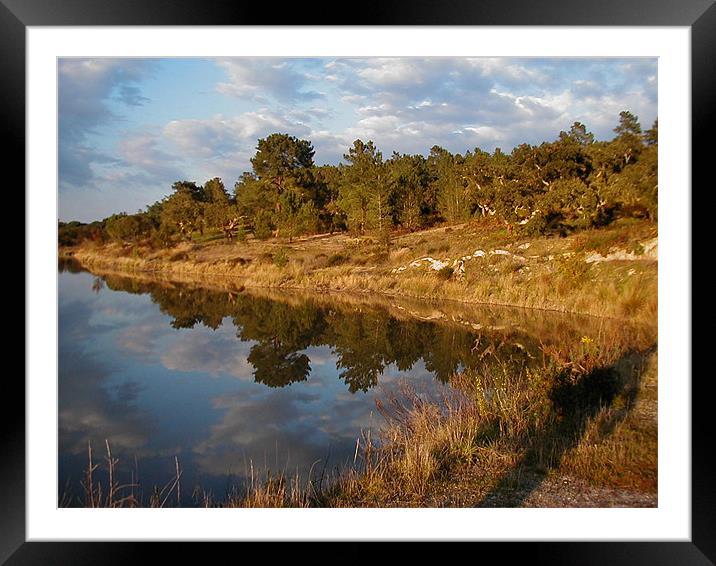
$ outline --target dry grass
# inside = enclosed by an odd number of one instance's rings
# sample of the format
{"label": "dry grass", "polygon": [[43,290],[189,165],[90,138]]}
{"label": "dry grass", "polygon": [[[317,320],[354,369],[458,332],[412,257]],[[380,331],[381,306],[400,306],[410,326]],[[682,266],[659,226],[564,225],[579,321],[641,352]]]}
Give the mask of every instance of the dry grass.
{"label": "dry grass", "polygon": [[[567,238],[514,238],[498,225],[482,222],[406,234],[393,239],[390,252],[370,238],[353,238],[345,234],[316,236],[287,242],[282,240],[261,241],[250,239],[245,242],[228,244],[218,239],[200,243],[183,243],[171,249],[155,250],[139,246],[130,249],[113,243],[100,248],[89,245],[72,251],[76,258],[91,269],[109,268],[130,273],[159,272],[169,276],[192,276],[198,284],[219,277],[239,279],[247,287],[342,291],[406,296],[423,299],[449,299],[472,303],[485,303],[538,308],[622,318],[642,322],[655,321],[657,306],[657,270],[655,261],[619,261],[590,264],[583,260],[595,250],[606,251],[615,247],[638,248],[639,242],[655,236],[656,225],[644,222],[581,233]],[[479,249],[486,251],[501,249],[508,250],[511,255],[494,255],[468,260],[464,278],[457,279],[446,270],[440,273],[423,268],[409,268],[397,273],[393,271],[415,259],[428,256],[451,261]]]}
{"label": "dry grass", "polygon": [[638,389],[631,404],[625,395],[610,407],[602,409],[588,424],[580,443],[566,454],[561,463],[560,472],[583,478],[593,485],[621,488],[638,489],[650,492],[657,492],[657,395],[657,356],[656,353],[645,359],[637,360],[632,367],[624,367],[623,371],[640,372]]}
{"label": "dry grass", "polygon": [[[70,486],[66,486],[64,491],[61,495],[58,503],[60,507],[69,507],[78,505],[90,508],[111,508],[144,507],[161,508],[169,506],[173,503],[179,506],[181,501],[181,481],[182,473],[178,459],[175,458],[175,475],[162,487],[154,487],[147,500],[143,499],[141,495],[141,487],[137,480],[136,463],[132,475],[132,481],[127,484],[121,484],[116,480],[119,459],[112,456],[109,440],[105,440],[106,455],[98,461],[93,455],[92,445],[88,442],[88,463],[85,472],[85,476],[81,482],[82,496],[77,500],[73,497]],[[99,469],[103,472],[104,479],[96,477]]]}
{"label": "dry grass", "polygon": [[[565,477],[595,488],[610,488],[655,497],[657,486],[656,353],[626,351],[615,341],[603,349],[586,339],[569,355],[556,360],[546,351],[544,368],[517,374],[504,364],[482,374],[463,373],[429,395],[401,381],[395,389],[384,391],[378,407],[384,422],[379,431],[365,431],[357,441],[353,464],[331,478],[302,478],[285,474],[255,473],[252,465],[245,488],[218,502],[205,493],[194,493],[195,504],[211,507],[358,507],[487,505],[516,506],[527,504],[543,482]],[[155,489],[146,503],[135,495],[135,486],[117,486],[112,483],[113,460],[107,446],[106,465],[110,471],[108,489],[91,479],[96,466],[90,458],[85,486],[84,506],[147,506],[162,507],[179,503],[181,470],[176,461],[176,475],[161,489]],[[603,496],[596,504],[608,507],[611,502]]]}
{"label": "dry grass", "polygon": [[[642,492],[651,497],[656,494],[656,432],[654,423],[645,431],[634,425],[630,418],[619,420],[610,436],[603,430],[595,435],[620,410],[603,408],[593,417],[584,415],[588,424],[576,439],[559,436],[556,416],[546,413],[534,397],[514,383],[491,399],[479,398],[477,403],[448,404],[440,411],[438,405],[417,403],[397,410],[399,416],[384,433],[387,444],[380,459],[365,473],[353,474],[339,484],[328,500],[332,506],[371,506],[520,505],[550,477],[568,477],[596,488],[606,487]],[[609,506],[611,501],[602,499],[595,502],[601,506]],[[516,501],[513,493],[522,493]]]}
{"label": "dry grass", "polygon": [[[522,505],[547,478],[567,476],[588,486],[632,490],[655,498],[657,473],[655,388],[656,378],[656,355],[624,349],[628,342],[616,340],[598,349],[588,338],[561,360],[550,357],[541,370],[516,374],[506,367],[498,368],[491,374],[461,374],[437,398],[429,399],[404,384],[381,408],[386,422],[376,447],[371,445],[373,456],[360,471],[345,476],[324,499],[330,506],[503,505]],[[602,499],[596,504],[608,506],[610,501]]]}

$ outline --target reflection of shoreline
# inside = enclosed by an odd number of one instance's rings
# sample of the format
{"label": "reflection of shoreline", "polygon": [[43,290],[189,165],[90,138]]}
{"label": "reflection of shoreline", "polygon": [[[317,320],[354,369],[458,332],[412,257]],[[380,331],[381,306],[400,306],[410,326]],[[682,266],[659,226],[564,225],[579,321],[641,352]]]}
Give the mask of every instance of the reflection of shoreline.
{"label": "reflection of shoreline", "polygon": [[439,381],[447,381],[458,368],[486,371],[495,364],[504,363],[531,366],[548,356],[560,358],[562,353],[571,351],[585,341],[612,346],[616,343],[648,344],[656,338],[646,329],[627,326],[620,321],[526,309],[501,308],[450,303],[392,299],[329,293],[318,295],[262,289],[227,290],[218,286],[208,287],[107,273],[97,277],[109,290],[149,296],[162,313],[171,317],[171,327],[179,329],[203,326],[216,331],[228,317],[236,329],[236,338],[253,342],[247,360],[253,368],[254,379],[271,387],[281,387],[307,379],[312,367],[303,351],[310,346],[329,345],[334,351],[339,375],[353,392],[372,388],[387,364],[396,363],[402,369],[409,369],[421,356]]}
{"label": "reflection of shoreline", "polygon": [[233,273],[199,261],[190,261],[176,263],[153,259],[117,257],[90,249],[81,248],[76,251],[61,250],[60,260],[71,260],[91,272],[101,275],[110,274],[169,283],[183,283],[200,287],[235,292],[247,289],[277,293],[304,294],[313,298],[320,296],[350,297],[350,300],[365,300],[369,302],[386,301],[409,301],[425,304],[454,304],[454,308],[463,309],[467,307],[523,310],[563,315],[622,321],[622,323],[631,324],[631,319],[609,316],[604,308],[586,311],[567,308],[565,301],[556,306],[554,302],[534,301],[527,296],[520,302],[485,301],[483,297],[474,297],[457,290],[455,295],[447,296],[443,293],[422,295],[394,287],[395,280],[388,280],[377,274],[367,278],[365,272],[352,274],[360,280],[375,282],[370,285],[334,286],[329,280],[313,281],[310,271],[301,284],[291,283],[285,279],[265,280],[250,273]]}
{"label": "reflection of shoreline", "polygon": [[308,300],[315,303],[329,305],[333,304],[357,308],[382,308],[399,320],[417,319],[442,324],[451,324],[481,332],[502,333],[508,335],[516,332],[545,337],[546,342],[550,343],[557,327],[563,333],[579,336],[586,335],[595,336],[602,333],[621,332],[626,328],[640,336],[640,341],[652,342],[656,335],[656,326],[639,325],[620,319],[535,307],[480,303],[455,299],[426,299],[374,291],[364,291],[323,289],[319,291],[296,287],[273,287],[244,285],[245,279],[241,276],[159,271],[141,271],[131,272],[95,264],[89,269],[74,258],[69,258],[82,269],[101,277],[112,277],[140,283],[154,284],[169,288],[185,288],[254,296],[297,306]]}
{"label": "reflection of shoreline", "polygon": [[[190,409],[180,423],[171,419],[172,440],[181,437],[180,444],[199,430],[201,438],[191,441],[197,473],[210,474],[235,466],[245,450],[273,453],[273,446],[288,441],[292,462],[313,463],[308,444],[322,445],[326,442],[313,436],[322,431],[329,438],[341,437],[350,450],[354,436],[341,433],[356,418],[352,411],[365,415],[366,405],[355,402],[346,392],[372,389],[391,363],[402,374],[416,366],[439,378],[470,370],[471,375],[503,379],[505,368],[516,369],[511,379],[517,393],[539,384],[523,377],[524,364],[542,364],[540,354],[590,356],[600,339],[630,341],[635,337],[613,321],[515,309],[468,308],[449,310],[456,305],[387,300],[370,302],[361,297],[310,296],[305,293],[244,292],[205,288],[106,274],[100,279],[105,285],[97,285],[99,306],[143,304],[143,316],[135,321],[142,332],[132,332],[129,346],[149,360],[168,350],[169,342],[159,339],[152,346],[150,338],[167,331],[187,343],[175,349],[185,357],[162,365],[169,370],[199,372],[200,386],[194,390],[186,380],[166,389],[166,381],[152,383],[155,388],[165,390],[151,411],[176,410],[185,402]],[[215,408],[225,409],[221,418],[192,422],[188,415],[198,413],[204,377],[213,373],[225,375],[230,368],[215,365],[218,358],[243,367],[244,346],[251,347],[245,359],[253,365],[255,385],[246,380],[211,398]],[[303,356],[317,346],[325,346],[340,373],[328,372],[307,397],[302,385],[285,386],[305,380],[309,369]],[[562,428],[548,426],[537,437],[539,446],[548,446],[561,459],[574,445],[552,442],[563,437]],[[109,398],[126,404],[138,395],[139,387],[123,387]],[[125,317],[115,325],[104,325],[108,332],[132,328]],[[76,277],[90,297],[91,274]],[[84,411],[79,421],[86,425],[88,416],[105,428],[95,412]],[[518,460],[513,472],[520,476],[531,458]],[[101,403],[107,417],[120,408],[116,403]],[[571,422],[580,435],[586,430],[580,418]],[[63,331],[66,344],[78,344],[77,337]],[[84,331],[96,338],[98,325],[90,325]],[[247,402],[253,390],[264,402]],[[332,422],[323,423],[323,410],[328,409]],[[74,382],[75,388],[88,383],[82,378]],[[78,319],[86,324],[91,319],[85,314]],[[507,483],[513,481],[511,472],[503,477]],[[589,405],[593,411],[601,410],[601,404]],[[149,314],[162,324],[150,324]],[[555,399],[569,399],[571,395],[560,394]],[[620,351],[625,343],[611,343]],[[209,341],[197,340],[197,331]],[[111,429],[102,436],[113,438]],[[65,325],[73,320],[64,315]],[[515,415],[525,412],[518,406]],[[561,363],[572,364],[566,357]]]}

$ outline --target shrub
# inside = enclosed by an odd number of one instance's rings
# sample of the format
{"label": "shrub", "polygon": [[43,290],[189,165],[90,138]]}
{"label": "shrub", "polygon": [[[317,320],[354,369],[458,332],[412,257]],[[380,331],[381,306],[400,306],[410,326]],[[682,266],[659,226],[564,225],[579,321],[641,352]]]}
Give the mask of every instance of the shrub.
{"label": "shrub", "polygon": [[236,242],[245,242],[247,237],[246,231],[243,225],[240,225],[236,230],[234,234],[234,239],[235,237]]}
{"label": "shrub", "polygon": [[443,243],[442,243],[437,246],[432,246],[428,248],[427,253],[429,254],[433,254],[437,252],[447,252],[450,248],[450,244],[446,242],[445,242]]}
{"label": "shrub", "polygon": [[558,258],[556,261],[556,270],[564,280],[566,282],[573,285],[580,285],[584,284],[588,281],[590,272],[590,265],[584,261],[578,256],[568,257]]}
{"label": "shrub", "polygon": [[253,220],[253,231],[256,238],[261,240],[265,240],[271,237],[272,233],[271,216],[267,211],[259,211],[255,216]]}
{"label": "shrub", "polygon": [[345,263],[349,260],[348,256],[342,253],[334,253],[327,259],[326,266],[330,267],[340,265]]}
{"label": "shrub", "polygon": [[288,264],[289,258],[287,253],[285,249],[281,248],[279,251],[274,254],[273,259],[273,264],[280,268],[284,268]]}
{"label": "shrub", "polygon": [[449,266],[446,266],[437,271],[437,275],[440,279],[444,280],[447,280],[451,278],[454,272],[453,268]]}
{"label": "shrub", "polygon": [[151,232],[150,241],[150,246],[154,249],[171,247],[174,230],[167,225],[162,225]]}

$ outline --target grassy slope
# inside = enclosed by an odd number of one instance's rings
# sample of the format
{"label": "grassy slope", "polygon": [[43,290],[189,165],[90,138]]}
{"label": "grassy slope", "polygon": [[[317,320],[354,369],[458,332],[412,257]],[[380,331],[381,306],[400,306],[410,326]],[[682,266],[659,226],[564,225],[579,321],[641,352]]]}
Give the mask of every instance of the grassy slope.
{"label": "grassy slope", "polygon": [[[315,236],[288,241],[278,240],[227,243],[217,235],[198,242],[178,244],[175,248],[154,251],[146,247],[111,244],[101,247],[85,246],[63,252],[72,254],[88,267],[131,272],[150,271],[193,279],[198,283],[220,279],[235,279],[245,286],[380,293],[425,299],[441,299],[542,308],[632,319],[648,322],[657,320],[657,265],[650,254],[638,255],[644,244],[654,240],[657,234],[656,225],[641,221],[599,230],[583,232],[564,238],[514,238],[498,225],[483,222],[437,228],[393,237],[389,251],[370,238],[354,238],[345,234]],[[473,256],[465,264],[465,275],[461,278],[432,270],[424,263],[419,267],[409,267],[412,261],[427,257],[450,263],[465,256]],[[596,253],[607,254],[611,251],[632,252],[632,260],[587,263],[586,259]],[[477,249],[486,253],[485,257],[473,257]],[[490,254],[499,249],[510,254]]]}

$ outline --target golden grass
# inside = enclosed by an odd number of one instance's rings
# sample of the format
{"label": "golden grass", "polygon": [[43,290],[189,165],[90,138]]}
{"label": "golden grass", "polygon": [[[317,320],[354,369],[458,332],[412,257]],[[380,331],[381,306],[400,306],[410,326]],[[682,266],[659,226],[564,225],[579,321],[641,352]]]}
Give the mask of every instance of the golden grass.
{"label": "golden grass", "polygon": [[[643,239],[653,237],[656,229],[652,223],[639,223],[584,233],[565,238],[512,238],[500,227],[489,224],[474,223],[454,227],[433,229],[394,238],[390,253],[368,238],[356,239],[343,234],[286,241],[274,240],[228,244],[221,241],[209,241],[202,244],[184,243],[167,250],[153,250],[140,246],[129,248],[114,244],[99,247],[88,245],[68,252],[90,269],[112,269],[130,273],[153,272],[171,276],[192,276],[198,284],[218,277],[240,279],[244,286],[398,295],[423,299],[444,299],[545,309],[621,318],[643,322],[655,321],[657,306],[657,269],[654,261],[629,261],[589,264],[584,261],[588,253],[616,244],[634,247]],[[468,260],[464,278],[458,279],[431,270],[412,268],[397,272],[392,271],[432,252],[436,259],[455,259],[478,250],[508,249],[513,255],[496,255]]]}
{"label": "golden grass", "polygon": [[[615,344],[595,352],[588,343],[560,360],[551,360],[541,369],[519,374],[502,365],[487,374],[463,373],[435,392],[418,391],[405,382],[384,393],[378,407],[384,423],[378,432],[366,431],[357,441],[354,463],[326,481],[266,472],[259,477],[252,468],[244,490],[218,502],[205,493],[194,494],[195,504],[211,507],[358,507],[482,505],[489,501],[512,501],[504,494],[525,491],[522,501],[540,484],[529,487],[534,478],[570,477],[590,485],[655,494],[657,487],[656,353],[626,352]],[[110,473],[117,461],[112,459],[107,444],[110,480],[108,489],[91,479],[96,466],[89,460],[84,506],[172,506],[179,501],[181,470],[177,461],[176,474],[162,489],[155,488],[147,503],[135,496],[133,486],[113,486]],[[597,382],[599,397],[590,400],[589,382],[607,370],[617,372],[618,386],[610,397],[603,383]]]}

